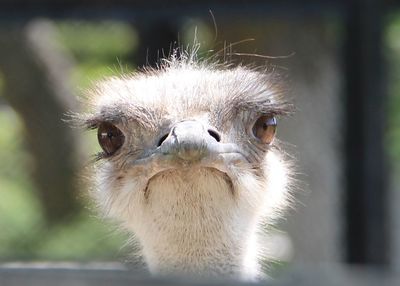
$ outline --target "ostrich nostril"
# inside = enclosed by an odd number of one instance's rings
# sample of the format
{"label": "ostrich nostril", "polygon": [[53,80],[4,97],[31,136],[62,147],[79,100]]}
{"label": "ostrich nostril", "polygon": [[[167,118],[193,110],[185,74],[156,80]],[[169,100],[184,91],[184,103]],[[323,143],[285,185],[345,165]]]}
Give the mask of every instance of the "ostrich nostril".
{"label": "ostrich nostril", "polygon": [[221,137],[216,131],[209,129],[208,128],[208,132],[210,136],[214,138],[217,142],[220,142],[221,141]]}
{"label": "ostrich nostril", "polygon": [[160,138],[158,142],[157,147],[160,147],[162,143],[166,140],[169,135],[170,134],[166,134],[164,135]]}

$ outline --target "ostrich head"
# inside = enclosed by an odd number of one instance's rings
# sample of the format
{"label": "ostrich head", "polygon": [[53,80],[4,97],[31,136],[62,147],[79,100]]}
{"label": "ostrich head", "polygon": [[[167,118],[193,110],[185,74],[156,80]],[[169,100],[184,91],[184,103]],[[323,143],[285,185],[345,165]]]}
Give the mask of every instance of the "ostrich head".
{"label": "ostrich head", "polygon": [[283,99],[281,87],[274,73],[241,66],[232,67],[193,60],[193,58],[167,59],[159,68],[108,79],[98,83],[91,91],[89,97],[89,112],[81,116],[88,128],[98,129],[98,141],[103,150],[96,165],[94,180],[94,192],[97,202],[107,215],[116,219],[137,238],[141,246],[143,255],[151,273],[172,275],[223,276],[233,278],[251,279],[259,275],[257,235],[260,226],[271,221],[286,204],[289,177],[288,169],[275,137],[278,116],[285,115],[291,108]]}

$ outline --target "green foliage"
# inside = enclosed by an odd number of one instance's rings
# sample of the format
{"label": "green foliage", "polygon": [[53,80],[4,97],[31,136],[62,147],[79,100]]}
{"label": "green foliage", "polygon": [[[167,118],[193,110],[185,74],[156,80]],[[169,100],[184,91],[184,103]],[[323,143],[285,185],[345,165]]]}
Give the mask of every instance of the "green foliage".
{"label": "green foliage", "polygon": [[115,22],[89,22],[68,21],[59,23],[58,27],[60,32],[60,42],[71,52],[78,62],[85,62],[90,61],[102,64],[106,63],[111,64],[115,63],[119,59],[126,60],[132,52],[136,49],[137,43],[137,35],[132,26],[123,23]]}
{"label": "green foliage", "polygon": [[12,181],[18,181],[28,183],[29,173],[25,168],[31,169],[29,152],[24,148],[23,141],[23,126],[17,114],[12,109],[7,106],[0,106],[0,151],[0,162],[4,162],[0,166],[0,177]]}
{"label": "green foliage", "polygon": [[60,32],[59,37],[60,43],[70,52],[77,61],[77,65],[74,70],[72,76],[78,93],[90,87],[94,81],[108,76],[121,74],[132,70],[133,66],[130,60],[137,47],[137,33],[131,25],[118,22],[89,22],[68,21],[57,24]]}
{"label": "green foliage", "polygon": [[83,62],[73,70],[72,77],[73,82],[75,82],[77,90],[76,91],[78,94],[87,89],[91,87],[95,81],[111,76],[120,75],[120,74],[132,71],[132,67],[128,65],[122,66],[117,66],[116,64],[110,65],[101,64],[92,62]]}
{"label": "green foliage", "polygon": [[1,198],[0,203],[0,217],[1,215],[0,226],[1,231],[0,240],[0,256],[2,259],[11,258],[17,258],[21,259],[30,257],[32,253],[32,242],[40,235],[38,231],[41,227],[42,219],[40,207],[36,198],[29,187],[18,182],[5,179],[2,177],[0,181],[1,188],[0,193]]}
{"label": "green foliage", "polygon": [[30,179],[29,172],[32,168],[29,154],[23,144],[23,126],[15,112],[6,106],[0,109],[0,161],[4,162],[0,166],[0,260],[46,260],[50,259],[57,260],[109,260],[122,254],[119,250],[126,240],[124,236],[115,232],[111,226],[107,226],[105,222],[101,222],[86,210],[81,216],[68,223],[59,225],[53,228],[47,228],[41,210],[40,203],[36,195],[34,186]]}
{"label": "green foliage", "polygon": [[399,164],[395,162],[400,162],[400,18],[398,14],[394,14],[389,19],[385,36],[386,50],[385,48],[386,56],[386,60],[389,66],[389,76],[388,87],[389,95],[387,107],[388,115],[388,120],[386,144],[391,161],[395,168],[400,168]]}
{"label": "green foliage", "polygon": [[[85,210],[76,218],[70,221],[51,227],[46,226],[42,211],[30,173],[35,167],[24,142],[24,126],[16,113],[10,108],[0,103],[0,163],[0,227],[0,261],[13,260],[77,260],[82,261],[115,259],[122,255],[121,248],[127,240],[126,236],[116,231],[114,227],[96,218],[92,212]],[[60,35],[59,41],[64,45],[67,52],[71,52],[78,63],[72,73],[72,80],[78,92],[89,87],[93,81],[106,76],[118,74],[132,69],[132,65],[123,65],[127,60],[136,47],[136,35],[134,30],[131,26],[114,22],[91,23],[85,22],[63,22],[58,24]],[[0,94],[3,83],[0,76]]]}
{"label": "green foliage", "polygon": [[95,260],[114,259],[123,254],[119,250],[125,243],[127,239],[110,226],[85,212],[81,217],[70,223],[61,225],[53,229],[48,230],[48,234],[44,241],[37,245],[35,256],[53,260],[77,260],[84,261]]}

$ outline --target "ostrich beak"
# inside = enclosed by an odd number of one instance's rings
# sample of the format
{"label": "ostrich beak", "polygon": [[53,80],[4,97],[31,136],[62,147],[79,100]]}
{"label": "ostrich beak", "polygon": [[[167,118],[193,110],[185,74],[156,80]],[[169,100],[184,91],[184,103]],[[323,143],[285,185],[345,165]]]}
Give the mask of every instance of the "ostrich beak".
{"label": "ostrich beak", "polygon": [[186,161],[197,161],[204,157],[208,155],[210,147],[217,143],[215,139],[208,134],[206,129],[200,122],[194,121],[183,121],[176,124],[171,130],[170,134],[166,139],[161,145],[161,152],[164,154],[174,155],[179,158]]}
{"label": "ostrich beak", "polygon": [[239,148],[234,144],[219,143],[220,137],[217,131],[206,128],[201,122],[192,120],[178,122],[171,130],[170,133],[160,146],[160,152],[165,155],[170,155],[188,162],[196,162],[206,158],[215,156],[222,153],[237,153]]}
{"label": "ostrich beak", "polygon": [[224,143],[220,142],[220,135],[212,128],[207,128],[202,122],[191,120],[179,122],[172,127],[168,135],[157,148],[146,153],[141,157],[134,160],[132,165],[146,169],[151,173],[157,173],[163,170],[174,168],[189,167],[187,166],[198,165],[208,167],[212,167],[224,172],[229,169],[229,165],[237,163],[249,163],[239,147],[239,146],[233,143]]}

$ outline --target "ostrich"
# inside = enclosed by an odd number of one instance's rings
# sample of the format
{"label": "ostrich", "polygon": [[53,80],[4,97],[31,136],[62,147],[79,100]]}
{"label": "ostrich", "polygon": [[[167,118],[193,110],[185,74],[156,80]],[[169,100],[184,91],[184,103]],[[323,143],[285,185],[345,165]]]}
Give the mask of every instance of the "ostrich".
{"label": "ostrich", "polygon": [[234,67],[205,60],[198,60],[193,55],[187,54],[164,59],[158,68],[106,79],[96,84],[88,93],[88,112],[78,116],[88,128],[97,129],[98,142],[102,149],[95,168],[93,193],[98,204],[106,215],[115,219],[138,239],[144,259],[151,273],[158,275],[186,275],[206,277],[226,277],[234,279],[253,280],[261,276],[257,235],[263,225],[271,223],[288,205],[290,179],[289,166],[275,136],[278,116],[286,115],[292,108],[285,100],[282,86],[274,72],[240,65]]}

